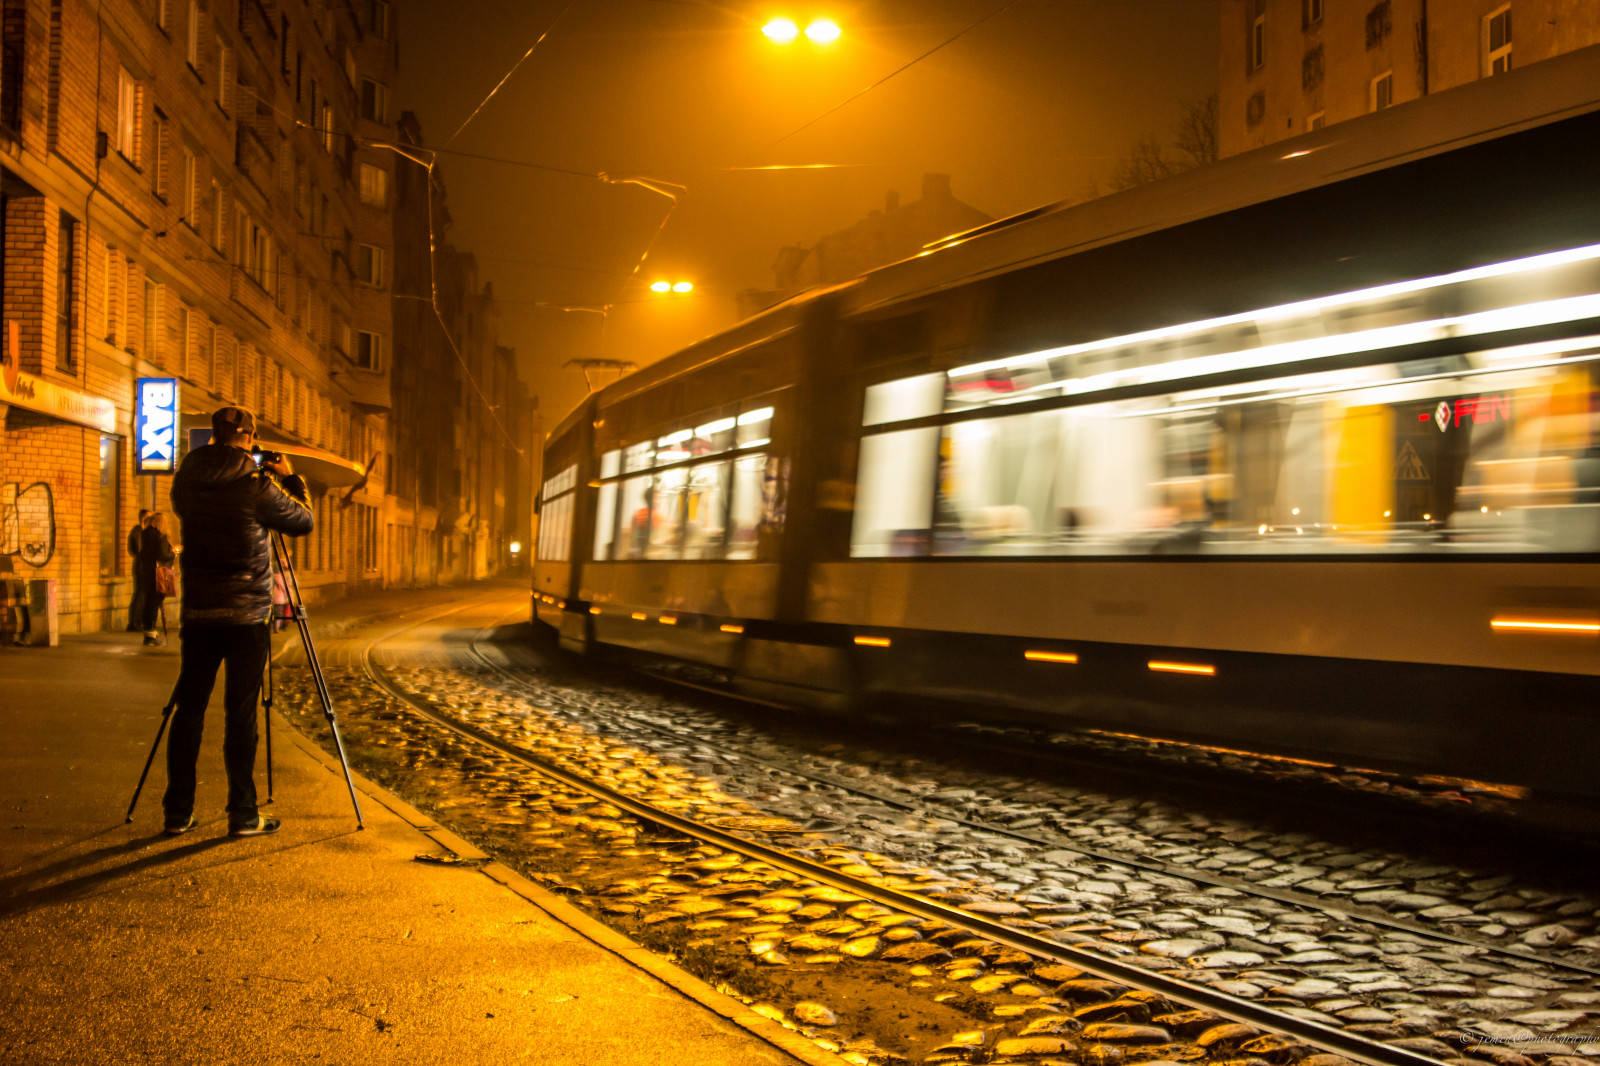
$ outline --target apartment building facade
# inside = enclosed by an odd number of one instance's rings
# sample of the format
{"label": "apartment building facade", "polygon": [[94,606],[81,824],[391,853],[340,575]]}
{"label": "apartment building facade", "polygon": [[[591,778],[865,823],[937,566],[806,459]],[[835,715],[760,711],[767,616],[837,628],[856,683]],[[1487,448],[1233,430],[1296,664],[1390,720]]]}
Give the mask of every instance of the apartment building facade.
{"label": "apartment building facade", "polygon": [[1221,0],[1218,145],[1221,157],[1237,154],[1342,121],[1600,43],[1600,5],[1590,0]]}
{"label": "apartment building facade", "polygon": [[136,472],[136,454],[151,447],[134,426],[140,379],[176,380],[178,449],[205,440],[209,411],[228,402],[255,409],[264,441],[288,451],[313,488],[318,529],[294,547],[308,600],[383,580],[383,472],[391,391],[394,153],[372,145],[393,141],[388,95],[396,58],[391,4],[377,0],[0,0],[0,224],[3,228],[0,405],[0,567],[10,579],[54,579],[63,632],[122,627],[133,580],[126,539],[140,508],[169,509],[170,472]]}
{"label": "apartment building facade", "polygon": [[531,505],[538,450],[533,431],[534,402],[519,374],[515,350],[498,343],[497,312],[492,285],[480,282],[476,260],[446,240],[449,216],[441,173],[416,161],[427,157],[416,116],[406,112],[399,121],[399,142],[411,158],[401,160],[396,169],[394,312],[396,326],[393,376],[394,410],[389,425],[386,534],[389,552],[386,570],[394,584],[421,585],[485,578],[524,565],[531,550]]}

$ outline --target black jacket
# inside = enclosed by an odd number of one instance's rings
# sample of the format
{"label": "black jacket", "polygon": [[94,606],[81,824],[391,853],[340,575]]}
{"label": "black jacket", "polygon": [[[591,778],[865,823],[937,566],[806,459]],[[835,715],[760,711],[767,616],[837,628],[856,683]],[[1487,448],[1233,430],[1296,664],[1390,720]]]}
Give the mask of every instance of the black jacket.
{"label": "black jacket", "polygon": [[271,610],[272,592],[268,530],[299,536],[312,532],[313,518],[303,480],[293,474],[279,483],[256,467],[247,451],[228,445],[209,444],[188,453],[174,479],[171,498],[182,528],[182,625],[244,625],[264,622]]}
{"label": "black jacket", "polygon": [[158,565],[171,566],[175,560],[175,555],[169,539],[163,532],[153,526],[145,526],[140,530],[141,538],[140,550],[137,555],[137,572],[139,580],[144,582],[149,595],[155,595],[155,570]]}

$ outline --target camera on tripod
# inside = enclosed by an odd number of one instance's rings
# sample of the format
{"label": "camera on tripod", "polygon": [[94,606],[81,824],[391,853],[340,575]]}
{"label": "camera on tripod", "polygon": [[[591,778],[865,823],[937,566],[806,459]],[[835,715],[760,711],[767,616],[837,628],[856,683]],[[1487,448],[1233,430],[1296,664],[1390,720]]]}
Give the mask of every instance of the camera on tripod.
{"label": "camera on tripod", "polygon": [[254,461],[258,466],[262,466],[282,462],[286,456],[281,452],[263,449],[258,445],[254,445],[251,449],[251,454]]}

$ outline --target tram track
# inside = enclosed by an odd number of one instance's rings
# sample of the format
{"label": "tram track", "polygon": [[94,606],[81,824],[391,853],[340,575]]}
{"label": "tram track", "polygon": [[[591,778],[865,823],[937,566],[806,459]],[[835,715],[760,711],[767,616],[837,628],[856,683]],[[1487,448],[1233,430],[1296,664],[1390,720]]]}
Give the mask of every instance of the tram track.
{"label": "tram track", "polygon": [[[1436,1058],[1293,1015],[1118,960],[1087,948],[1097,942],[1086,936],[1064,945],[1058,931],[1049,938],[941,901],[839,871],[833,866],[646,802],[572,770],[446,712],[426,696],[407,689],[376,661],[375,650],[403,633],[474,606],[470,603],[428,615],[368,640],[360,654],[361,670],[371,684],[436,726],[476,744],[483,745],[529,769],[636,817],[684,836],[909,915],[932,920],[1044,961],[1069,965],[1090,974],[1297,1040],[1307,1045],[1377,1066],[1420,1066],[1437,1063]],[[493,625],[479,629],[466,645],[474,660],[513,681],[516,675],[487,657],[479,646]]]}

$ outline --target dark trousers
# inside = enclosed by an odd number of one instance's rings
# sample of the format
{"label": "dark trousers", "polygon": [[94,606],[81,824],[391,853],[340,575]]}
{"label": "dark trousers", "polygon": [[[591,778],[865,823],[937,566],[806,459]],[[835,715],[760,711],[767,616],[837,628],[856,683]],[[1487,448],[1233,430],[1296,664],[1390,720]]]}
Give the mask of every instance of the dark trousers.
{"label": "dark trousers", "polygon": [[[148,633],[157,630],[160,626],[161,611],[165,598],[152,587],[145,590],[141,604],[141,628]],[[209,683],[206,691],[209,692]]]}
{"label": "dark trousers", "polygon": [[181,630],[182,664],[167,750],[168,785],[163,801],[167,825],[183,824],[193,811],[196,785],[196,770],[205,712],[220,664],[227,663],[224,694],[224,760],[229,784],[227,810],[231,827],[249,823],[258,815],[253,770],[257,742],[256,711],[264,670],[270,650],[270,635],[265,624],[222,626],[186,626]]}
{"label": "dark trousers", "polygon": [[145,628],[144,600],[146,595],[145,581],[135,573],[134,584],[129,607],[129,630],[140,630]]}

